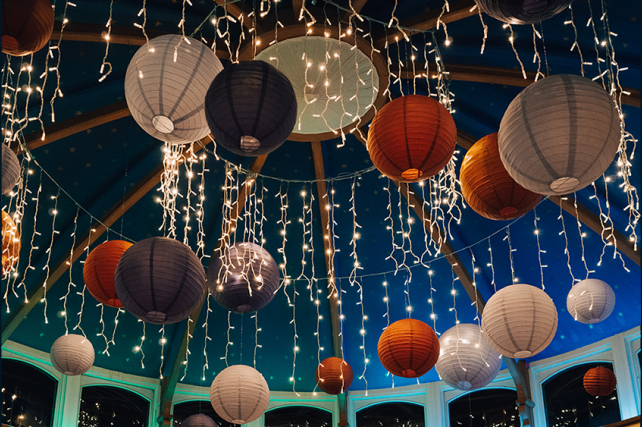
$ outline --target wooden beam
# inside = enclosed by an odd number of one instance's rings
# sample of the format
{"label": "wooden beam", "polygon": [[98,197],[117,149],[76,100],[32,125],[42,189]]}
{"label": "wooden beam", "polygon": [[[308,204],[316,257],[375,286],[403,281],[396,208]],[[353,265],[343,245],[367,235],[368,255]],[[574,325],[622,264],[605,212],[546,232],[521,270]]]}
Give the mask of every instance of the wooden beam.
{"label": "wooden beam", "polygon": [[307,0],[292,0],[292,6],[294,13],[295,17],[298,19],[299,16],[303,7],[303,2]]}

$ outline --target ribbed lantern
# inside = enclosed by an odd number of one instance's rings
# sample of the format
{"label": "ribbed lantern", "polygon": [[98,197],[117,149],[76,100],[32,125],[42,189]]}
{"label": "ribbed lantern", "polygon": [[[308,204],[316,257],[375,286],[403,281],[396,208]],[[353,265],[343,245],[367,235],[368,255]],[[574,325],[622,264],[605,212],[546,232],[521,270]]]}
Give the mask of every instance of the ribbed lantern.
{"label": "ribbed lantern", "polygon": [[18,260],[21,248],[20,237],[18,229],[10,215],[2,211],[2,272],[3,276],[9,273]]}
{"label": "ribbed lantern", "polygon": [[498,137],[500,157],[509,174],[524,188],[543,195],[565,194],[581,190],[603,174],[614,159],[620,142],[620,119],[614,103],[601,85],[581,76],[559,74],[542,79],[523,90],[510,104],[501,121]]}
{"label": "ribbed lantern", "polygon": [[349,389],[353,379],[353,372],[351,366],[343,359],[336,357],[329,357],[322,361],[315,372],[315,379],[317,384],[321,390],[328,394],[337,395]]}
{"label": "ribbed lantern", "polygon": [[610,315],[614,308],[615,304],[615,294],[611,287],[606,283],[597,279],[586,279],[573,286],[567,297],[567,308],[570,315],[576,320],[582,323],[589,324],[594,324],[603,321]]}
{"label": "ribbed lantern", "polygon": [[209,132],[204,110],[205,94],[215,76],[223,69],[221,62],[210,49],[198,40],[177,35],[163,35],[153,39],[139,49],[130,61],[125,78],[125,93],[128,106],[134,119],[148,134],[157,139],[174,144],[184,144],[194,142],[207,136]]}
{"label": "ribbed lantern", "polygon": [[15,153],[10,149],[8,145],[3,143],[2,146],[2,165],[1,180],[2,194],[9,193],[18,182],[20,177],[20,163]]}
{"label": "ribbed lantern", "polygon": [[182,427],[218,427],[218,424],[210,417],[204,414],[194,414],[185,419],[181,424]]}
{"label": "ribbed lantern", "polygon": [[208,286],[213,297],[225,309],[238,313],[244,313],[257,311],[266,306],[272,299],[279,286],[279,272],[276,262],[266,249],[253,243],[236,243],[228,248],[224,253],[213,253],[207,272]]}
{"label": "ribbed lantern", "polygon": [[436,174],[444,168],[451,158],[455,150],[457,133],[454,120],[448,110],[433,98],[420,95],[407,95],[392,101],[379,110],[372,122],[368,132],[367,146],[371,160],[380,172],[395,181],[412,182],[422,181]]}
{"label": "ribbed lantern", "polygon": [[118,262],[127,249],[133,245],[132,243],[120,240],[114,240],[105,242],[95,248],[88,256],[83,266],[83,277],[86,287],[94,298],[100,302],[111,307],[118,308],[122,307],[122,303],[118,299],[115,288],[114,276]]}
{"label": "ribbed lantern", "polygon": [[490,298],[484,309],[482,317],[482,329],[490,346],[504,356],[514,358],[525,358],[533,356],[545,349],[555,336],[558,320],[557,311],[551,298],[542,290],[530,285],[522,284],[514,284],[501,289]]}
{"label": "ribbed lantern", "polygon": [[278,148],[288,137],[296,124],[297,104],[293,87],[287,77],[273,66],[261,61],[243,61],[228,66],[215,78],[207,92],[205,103],[207,122],[217,143],[234,153],[245,156],[256,156],[269,153]]}
{"label": "ribbed lantern", "polygon": [[440,355],[435,367],[442,380],[453,387],[464,391],[480,389],[490,383],[497,375],[501,367],[501,355],[491,348],[478,325],[461,323],[445,331],[439,338],[440,348]]}
{"label": "ribbed lantern", "polygon": [[219,373],[212,382],[210,389],[210,397],[213,408],[220,417],[231,423],[238,424],[246,424],[259,418],[267,408],[269,401],[270,393],[267,383],[260,372],[251,367],[244,365],[234,365],[228,367]]}
{"label": "ribbed lantern", "polygon": [[617,382],[616,378],[612,370],[601,366],[590,369],[584,376],[583,381],[584,387],[589,394],[593,396],[608,396],[615,390]]}
{"label": "ribbed lantern", "polygon": [[2,18],[1,26],[2,32],[2,52],[14,56],[24,56],[38,51],[47,45],[52,34],[54,23],[54,14],[51,2],[47,0],[1,0]]}
{"label": "ribbed lantern", "polygon": [[153,237],[141,241],[135,244],[124,253],[118,262],[115,274],[115,287],[118,298],[126,309],[136,317],[144,321],[156,324],[171,324],[187,318],[194,308],[205,299],[205,273],[199,259],[189,247],[182,243],[166,237]]}
{"label": "ribbed lantern", "polygon": [[440,347],[438,338],[434,331],[425,323],[415,319],[404,319],[393,323],[384,330],[378,342],[378,355],[385,369],[397,376],[409,378],[414,378],[424,375],[434,366],[439,356]]}
{"label": "ribbed lantern", "polygon": [[475,2],[480,9],[490,16],[502,22],[515,25],[520,25],[537,23],[548,19],[556,15],[568,7],[574,0],[475,0]]}
{"label": "ribbed lantern", "polygon": [[542,198],[541,194],[534,193],[522,187],[509,175],[500,159],[497,140],[497,132],[479,139],[468,151],[462,163],[460,174],[461,190],[466,201],[473,210],[484,217],[495,220],[510,220],[520,217],[534,208]]}
{"label": "ribbed lantern", "polygon": [[95,356],[93,346],[89,340],[81,335],[70,334],[59,337],[54,343],[50,351],[50,359],[55,369],[62,373],[70,376],[81,375],[88,371],[93,365]]}

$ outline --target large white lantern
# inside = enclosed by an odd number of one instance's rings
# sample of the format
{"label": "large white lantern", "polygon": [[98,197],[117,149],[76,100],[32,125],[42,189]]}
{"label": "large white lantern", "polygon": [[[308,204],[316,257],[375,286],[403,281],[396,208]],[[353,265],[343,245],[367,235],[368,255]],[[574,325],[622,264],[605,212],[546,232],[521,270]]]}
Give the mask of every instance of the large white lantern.
{"label": "large white lantern", "polygon": [[210,389],[210,398],[213,408],[220,417],[233,424],[245,424],[257,419],[264,413],[268,406],[270,393],[267,383],[261,373],[251,367],[244,365],[234,365],[228,367],[219,373],[212,382]]}
{"label": "large white lantern", "polygon": [[602,86],[584,77],[560,74],[548,77],[528,86],[510,104],[501,121],[498,136],[500,157],[510,176],[526,189],[545,195],[568,194],[582,189],[601,176],[607,169],[617,153],[621,132],[619,115],[612,100]]}
{"label": "large white lantern", "polygon": [[492,296],[485,306],[482,317],[482,329],[490,346],[504,356],[514,358],[526,358],[536,355],[546,348],[552,340],[556,332],[558,319],[556,308],[551,298],[542,290],[530,285],[522,284],[516,284],[505,287]]}
{"label": "large white lantern", "polygon": [[573,286],[567,297],[567,308],[570,315],[576,320],[582,323],[588,324],[592,324],[600,322],[608,317],[614,309],[615,303],[615,294],[611,287],[606,283],[597,279],[586,279]]}
{"label": "large white lantern", "polygon": [[125,93],[128,106],[136,122],[149,134],[155,138],[174,144],[184,144],[193,142],[205,137],[210,133],[204,110],[205,95],[213,79],[223,68],[221,62],[209,48],[197,40],[179,35],[164,35],[152,39],[138,50],[130,62],[125,76]]}
{"label": "large white lantern", "polygon": [[87,338],[81,335],[69,334],[60,337],[55,341],[50,351],[50,359],[55,369],[62,373],[70,376],[81,375],[88,371],[92,366],[95,358],[93,345]]}
{"label": "large white lantern", "polygon": [[478,325],[462,323],[449,329],[439,338],[440,346],[440,355],[435,367],[442,380],[453,387],[464,391],[480,389],[490,383],[497,375],[501,366],[501,357],[498,352],[491,348]]}

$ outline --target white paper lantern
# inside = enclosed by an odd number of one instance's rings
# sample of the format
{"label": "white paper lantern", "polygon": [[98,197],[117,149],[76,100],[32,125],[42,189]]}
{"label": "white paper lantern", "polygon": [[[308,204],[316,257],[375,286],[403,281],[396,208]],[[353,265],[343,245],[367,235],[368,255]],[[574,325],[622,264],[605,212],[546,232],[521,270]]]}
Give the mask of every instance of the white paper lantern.
{"label": "white paper lantern", "polygon": [[482,317],[482,329],[490,346],[504,356],[514,358],[525,358],[533,356],[545,349],[555,336],[558,320],[557,311],[551,298],[542,290],[530,285],[522,284],[516,284],[505,287],[492,296],[485,306]]}
{"label": "white paper lantern", "polygon": [[2,163],[1,186],[2,194],[6,194],[18,183],[20,176],[20,163],[16,155],[8,146],[9,145],[2,143]]}
{"label": "white paper lantern", "polygon": [[199,41],[192,38],[184,38],[180,35],[163,35],[153,39],[139,49],[130,62],[125,76],[125,93],[128,106],[136,122],[149,134],[155,138],[174,144],[182,144],[194,142],[206,136],[210,133],[205,117],[204,108],[205,95],[213,79],[223,68],[221,62],[209,48]]}
{"label": "white paper lantern", "polygon": [[472,324],[459,324],[449,329],[439,338],[440,346],[440,355],[435,367],[442,380],[453,387],[462,390],[475,390],[483,387],[490,383],[497,375],[501,366],[501,358],[498,352],[491,348],[478,325]]}
{"label": "white paper lantern", "polygon": [[62,373],[70,376],[81,375],[88,371],[93,365],[95,356],[93,346],[89,340],[81,335],[69,334],[60,337],[55,341],[50,351],[50,359],[55,369]]}
{"label": "white paper lantern", "polygon": [[228,367],[219,373],[212,382],[210,389],[210,399],[213,407],[217,414],[228,422],[236,424],[246,424],[259,418],[268,407],[270,393],[267,383],[261,373],[251,367],[244,365],[234,365]]}
{"label": "white paper lantern", "polygon": [[603,321],[610,315],[614,308],[615,304],[615,294],[611,287],[606,283],[597,279],[586,279],[573,286],[567,297],[567,308],[570,315],[576,320],[582,323],[589,324],[594,324]]}
{"label": "white paper lantern", "polygon": [[553,75],[532,84],[522,91],[510,104],[501,121],[498,136],[500,157],[509,174],[524,188],[543,195],[567,194],[584,188],[603,174],[614,159],[620,142],[620,119],[614,103],[601,85],[586,78],[573,75]]}

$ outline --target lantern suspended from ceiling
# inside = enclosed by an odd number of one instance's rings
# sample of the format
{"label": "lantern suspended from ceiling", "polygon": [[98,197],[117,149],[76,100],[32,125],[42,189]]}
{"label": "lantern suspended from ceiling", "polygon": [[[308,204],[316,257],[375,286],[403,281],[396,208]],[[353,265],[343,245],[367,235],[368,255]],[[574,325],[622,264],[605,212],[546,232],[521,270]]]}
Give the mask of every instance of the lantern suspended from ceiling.
{"label": "lantern suspended from ceiling", "polygon": [[20,163],[15,153],[10,149],[8,145],[3,143],[2,146],[2,167],[1,178],[2,194],[9,193],[18,182],[20,178]]}
{"label": "lantern suspended from ceiling", "polygon": [[215,376],[210,388],[210,398],[213,408],[220,417],[231,423],[238,424],[245,424],[256,420],[264,413],[268,406],[270,393],[267,383],[261,373],[251,367],[244,365],[234,365],[228,367]]}
{"label": "lantern suspended from ceiling", "polygon": [[614,308],[615,304],[615,294],[611,287],[606,283],[597,279],[586,279],[573,286],[567,297],[567,309],[570,315],[576,320],[582,323],[589,324],[594,324],[606,319],[610,315]]}
{"label": "lantern suspended from ceiling", "polygon": [[583,378],[583,383],[584,387],[589,394],[593,396],[608,396],[615,390],[617,382],[616,378],[612,370],[605,367],[598,366],[587,371]]}
{"label": "lantern suspended from ceiling", "polygon": [[55,369],[62,373],[70,376],[81,375],[88,371],[92,366],[95,358],[93,345],[87,338],[81,335],[69,334],[60,337],[55,341],[50,351],[50,359]]}
{"label": "lantern suspended from ceiling", "polygon": [[321,390],[328,394],[337,395],[344,392],[349,389],[353,379],[353,372],[351,366],[343,359],[336,357],[329,357],[322,361],[315,372],[315,379],[317,384]]}
{"label": "lantern suspended from ceiling", "polygon": [[185,419],[181,424],[182,427],[218,427],[218,424],[210,417],[204,414],[194,414]]}
{"label": "lantern suspended from ceiling", "polygon": [[434,366],[439,356],[439,341],[434,331],[425,323],[415,319],[403,319],[392,324],[385,329],[378,342],[378,354],[382,364],[390,373],[401,377],[414,378],[424,375]]}
{"label": "lantern suspended from ceiling", "polygon": [[570,6],[573,0],[475,0],[476,5],[484,12],[490,16],[504,23],[516,25],[534,24],[548,19],[558,14]]}
{"label": "lantern suspended from ceiling", "polygon": [[51,2],[47,0],[2,0],[1,5],[2,53],[14,56],[25,56],[36,52],[46,46],[50,39],[54,25],[54,13]]}
{"label": "lantern suspended from ceiling", "polygon": [[18,261],[21,247],[19,231],[11,216],[2,211],[2,272],[3,276],[9,273],[16,263]]}
{"label": "lantern suspended from ceiling", "polygon": [[87,257],[83,266],[83,278],[88,290],[94,298],[103,304],[111,307],[118,308],[122,307],[122,303],[118,299],[115,288],[114,276],[118,262],[127,249],[133,245],[132,243],[120,240],[114,240],[105,242],[96,247]]}

